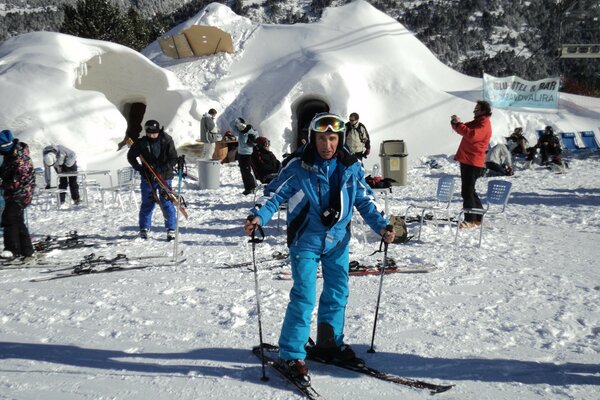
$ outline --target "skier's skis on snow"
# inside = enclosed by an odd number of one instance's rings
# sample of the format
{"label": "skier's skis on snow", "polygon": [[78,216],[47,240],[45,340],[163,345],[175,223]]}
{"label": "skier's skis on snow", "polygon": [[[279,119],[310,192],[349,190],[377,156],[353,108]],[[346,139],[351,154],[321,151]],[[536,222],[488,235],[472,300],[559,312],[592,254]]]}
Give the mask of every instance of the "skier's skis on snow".
{"label": "skier's skis on snow", "polygon": [[263,343],[261,352],[261,346],[255,346],[252,350],[255,355],[262,361],[280,374],[284,378],[290,382],[304,396],[309,399],[315,399],[320,398],[319,393],[312,386],[305,386],[289,374],[288,370],[276,359],[279,348],[271,344]]}
{"label": "skier's skis on snow", "polygon": [[318,357],[314,350],[315,344],[313,340],[309,338],[309,342],[306,346],[307,354],[307,359],[310,360],[338,367],[363,374],[382,380],[416,389],[422,389],[429,390],[431,394],[441,393],[451,389],[454,385],[437,384],[419,380],[408,378],[385,372],[369,367],[366,364],[358,365],[347,363],[330,362]]}
{"label": "skier's skis on snow", "polygon": [[166,260],[159,265],[155,264],[133,265],[129,265],[130,261],[141,260],[151,260],[170,259],[170,256],[160,255],[137,256],[129,257],[124,254],[118,254],[110,259],[103,256],[97,256],[93,253],[83,257],[83,260],[77,265],[64,268],[54,269],[50,269],[45,273],[53,273],[71,270],[71,272],[56,275],[48,277],[33,279],[29,281],[34,282],[38,282],[79,276],[84,275],[122,271],[136,270],[159,266],[171,266],[185,262],[186,258],[174,262],[171,260]]}
{"label": "skier's skis on snow", "polygon": [[[427,273],[435,270],[435,266],[424,264],[408,264],[398,265],[393,259],[388,257],[384,273],[386,274],[395,273]],[[357,261],[351,261],[349,264],[349,275],[354,276],[381,274],[382,263],[380,262],[375,265],[364,265]]]}

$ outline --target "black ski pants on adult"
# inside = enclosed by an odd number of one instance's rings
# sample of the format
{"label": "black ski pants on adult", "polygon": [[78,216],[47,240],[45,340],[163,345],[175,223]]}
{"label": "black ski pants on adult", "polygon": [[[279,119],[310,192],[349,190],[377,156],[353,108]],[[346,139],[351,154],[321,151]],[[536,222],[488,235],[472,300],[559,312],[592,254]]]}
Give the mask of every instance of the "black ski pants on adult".
{"label": "black ski pants on adult", "polygon": [[499,164],[494,162],[490,161],[486,162],[486,168],[488,169],[487,174],[488,177],[495,176],[507,176],[506,168],[505,168]]}
{"label": "black ski pants on adult", "polygon": [[[69,187],[71,197],[73,201],[78,201],[80,197],[79,193],[78,176],[70,176],[68,177],[60,177],[58,187],[63,190]],[[70,167],[63,166],[61,170],[62,173],[66,173],[77,172],[77,164],[75,163]],[[60,199],[61,205],[65,200],[65,193],[61,191],[60,195]]]}
{"label": "black ski pants on adult", "polygon": [[252,159],[252,155],[242,155],[238,153],[238,161],[240,170],[242,177],[244,188],[244,193],[248,194],[252,192],[256,186],[256,182],[254,177],[252,174],[252,164],[251,166]]}
{"label": "black ski pants on adult", "polygon": [[28,257],[33,255],[34,251],[29,232],[24,220],[24,208],[18,203],[11,201],[7,201],[2,216],[2,221],[4,245],[4,250],[8,250],[15,256],[23,256]]}
{"label": "black ski pants on adult", "polygon": [[[461,193],[463,200],[463,208],[482,208],[482,203],[476,192],[475,187],[477,179],[482,176],[483,168],[460,163],[461,179]],[[465,214],[465,221],[470,222],[481,221],[482,217],[481,215],[471,214]]]}

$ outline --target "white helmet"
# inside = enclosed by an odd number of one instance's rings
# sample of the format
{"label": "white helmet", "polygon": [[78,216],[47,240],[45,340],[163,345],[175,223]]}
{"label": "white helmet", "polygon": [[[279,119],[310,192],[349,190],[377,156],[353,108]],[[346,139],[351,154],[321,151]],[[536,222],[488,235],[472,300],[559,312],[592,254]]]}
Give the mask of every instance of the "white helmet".
{"label": "white helmet", "polygon": [[44,164],[49,167],[54,165],[56,162],[56,154],[53,152],[49,152],[45,154],[43,158]]}

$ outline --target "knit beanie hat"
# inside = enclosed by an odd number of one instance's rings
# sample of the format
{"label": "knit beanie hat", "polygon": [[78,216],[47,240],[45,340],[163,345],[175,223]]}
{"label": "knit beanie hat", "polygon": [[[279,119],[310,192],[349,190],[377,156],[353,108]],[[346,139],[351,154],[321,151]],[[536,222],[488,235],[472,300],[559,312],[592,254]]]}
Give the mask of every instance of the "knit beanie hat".
{"label": "knit beanie hat", "polygon": [[4,153],[8,153],[9,152],[13,149],[14,145],[14,137],[13,133],[9,130],[4,130],[0,132],[0,152]]}

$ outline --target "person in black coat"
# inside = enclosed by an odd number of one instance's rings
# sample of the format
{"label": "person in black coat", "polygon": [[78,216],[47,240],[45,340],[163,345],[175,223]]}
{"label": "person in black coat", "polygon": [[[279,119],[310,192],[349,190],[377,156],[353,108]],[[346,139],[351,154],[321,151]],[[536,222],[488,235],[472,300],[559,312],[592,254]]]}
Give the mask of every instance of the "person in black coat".
{"label": "person in black coat", "polygon": [[252,154],[252,160],[251,158],[253,172],[258,180],[263,183],[269,183],[278,173],[281,167],[281,163],[270,150],[270,141],[264,137],[258,137]]}
{"label": "person in black coat", "polygon": [[167,232],[167,240],[173,240],[175,236],[176,220],[176,211],[172,202],[162,192],[163,190],[155,178],[143,163],[137,160],[141,155],[154,171],[171,187],[174,174],[173,170],[177,162],[177,152],[173,140],[155,120],[148,120],[145,124],[146,135],[134,143],[129,150],[127,156],[128,161],[135,170],[139,172],[142,178],[140,186],[142,199],[139,215],[140,238],[147,239],[152,222],[152,213],[157,202],[159,203],[164,215]]}
{"label": "person in black coat", "polygon": [[559,139],[554,133],[552,126],[546,126],[544,133],[539,139],[536,147],[540,148],[541,160],[542,165],[549,165],[549,157],[552,156],[552,162],[557,164],[561,164],[561,158],[560,156],[562,151]]}
{"label": "person in black coat", "polygon": [[24,212],[26,207],[31,203],[35,186],[35,173],[31,159],[28,145],[15,138],[10,130],[2,130],[0,134],[0,153],[3,157],[3,161],[0,167],[1,186],[5,202],[1,224],[3,228],[4,250],[2,256],[7,258],[14,257],[23,257],[28,258],[33,256],[34,250],[25,220]]}

